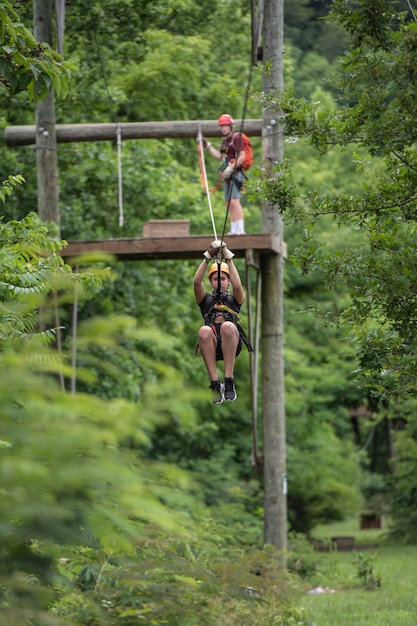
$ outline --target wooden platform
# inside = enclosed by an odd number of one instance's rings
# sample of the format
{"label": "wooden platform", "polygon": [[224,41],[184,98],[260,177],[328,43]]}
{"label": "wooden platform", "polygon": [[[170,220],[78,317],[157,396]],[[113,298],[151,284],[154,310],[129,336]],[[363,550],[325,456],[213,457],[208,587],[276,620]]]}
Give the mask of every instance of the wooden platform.
{"label": "wooden platform", "polygon": [[[124,238],[88,241],[71,241],[61,252],[61,256],[67,259],[74,257],[99,253],[105,253],[113,255],[120,260],[184,259],[199,259],[207,248],[213,239],[213,235],[201,236],[152,238]],[[276,255],[282,253],[286,256],[285,242],[281,245],[280,239],[276,236],[268,234],[250,234],[225,237],[224,241],[233,252],[237,258],[245,257],[247,249],[263,255]]]}

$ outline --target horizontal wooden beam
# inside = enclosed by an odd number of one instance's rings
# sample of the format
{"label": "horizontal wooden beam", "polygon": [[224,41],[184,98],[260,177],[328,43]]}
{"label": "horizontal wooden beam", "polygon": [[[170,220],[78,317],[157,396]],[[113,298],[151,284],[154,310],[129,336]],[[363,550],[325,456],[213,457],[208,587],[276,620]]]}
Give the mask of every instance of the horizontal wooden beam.
{"label": "horizontal wooden beam", "polygon": [[[116,141],[119,127],[122,140],[135,139],[195,138],[196,138],[200,124],[203,135],[207,137],[221,137],[217,120],[200,121],[176,121],[154,122],[123,123],[71,124],[56,124],[56,131],[57,143],[83,142],[94,141]],[[36,128],[33,124],[24,126],[9,126],[4,128],[4,137],[6,145],[10,147],[36,144]],[[262,136],[262,119],[250,119],[245,121],[236,120],[235,127],[236,131],[242,131],[249,136]],[[42,128],[37,132],[43,132]]]}
{"label": "horizontal wooden beam", "polygon": [[[119,260],[188,259],[202,259],[202,255],[214,238],[210,236],[170,237],[152,238],[126,238],[89,241],[71,241],[61,252],[61,256],[67,259],[71,258],[71,263],[76,262],[77,258],[84,256],[94,256],[102,253],[113,255]],[[281,243],[279,237],[268,234],[252,234],[226,237],[225,241],[237,258],[245,257],[247,250],[252,250],[261,254],[273,255],[282,254],[286,255],[285,243]]]}

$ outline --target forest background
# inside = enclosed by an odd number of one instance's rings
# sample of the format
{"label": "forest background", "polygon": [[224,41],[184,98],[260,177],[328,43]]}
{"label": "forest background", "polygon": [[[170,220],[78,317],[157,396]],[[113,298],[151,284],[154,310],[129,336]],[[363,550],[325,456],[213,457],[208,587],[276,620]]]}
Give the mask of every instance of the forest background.
{"label": "forest background", "polygon": [[[129,537],[135,542],[157,536],[159,527],[169,535],[198,522],[205,539],[232,537],[244,551],[262,550],[262,477],[252,467],[249,356],[243,352],[236,366],[239,401],[219,408],[209,405],[204,365],[194,354],[200,314],[193,300],[192,285],[195,263],[170,261],[124,262],[109,259],[85,267],[78,296],[77,393],[74,398],[50,386],[43,397],[27,369],[10,370],[1,387],[5,402],[30,426],[6,462],[17,483],[10,505],[22,530],[11,544],[3,541],[4,558],[20,572],[24,561],[44,576],[52,562],[38,545],[29,548],[28,539],[78,545],[70,570],[82,591],[96,589],[107,566],[113,571]],[[323,20],[333,3],[298,0],[285,7],[285,84],[291,95],[277,106],[277,115],[287,105],[288,119],[294,121],[284,149],[293,197],[285,216],[285,238],[289,252],[285,273],[285,349],[289,531],[309,535],[316,525],[361,513],[390,514],[393,532],[404,535],[404,510],[414,515],[411,451],[415,448],[412,347],[409,342],[407,386],[401,382],[401,368],[389,369],[383,349],[390,325],[374,317],[364,327],[360,315],[370,303],[369,294],[362,301],[355,290],[363,277],[357,271],[371,237],[380,253],[380,243],[363,214],[354,223],[335,211],[330,198],[360,198],[366,184],[384,170],[384,152],[377,149],[371,163],[365,141],[356,141],[353,153],[344,146],[319,153],[309,140],[313,130],[297,127],[292,98],[304,99],[330,111],[343,103],[332,80],[350,40],[337,24]],[[56,123],[81,123],[215,119],[224,111],[241,118],[250,61],[250,7],[242,2],[185,2],[72,2],[66,8],[65,59],[73,66],[68,95],[56,103]],[[61,237],[66,240],[141,236],[143,224],[150,219],[190,219],[191,234],[211,234],[207,200],[201,189],[196,141],[170,140],[123,142],[124,226],[119,228],[116,145],[105,142],[58,145]],[[33,147],[11,149],[1,145],[3,176],[21,174],[24,178],[4,204],[3,221],[24,220],[19,236],[44,236],[32,214],[36,209],[36,156]],[[260,140],[253,139],[257,164],[250,172],[244,201],[247,232],[260,232],[259,180],[262,172]],[[0,96],[2,126],[34,124],[34,104],[22,93],[5,93]],[[71,356],[73,323],[69,281],[60,308],[63,353]],[[253,70],[247,118],[261,118],[262,67]],[[400,238],[392,227],[405,221],[404,215],[384,224],[385,249],[390,235],[398,260]],[[17,374],[31,397],[19,407],[13,398]],[[224,203],[220,192],[212,198],[216,223],[223,224]],[[401,281],[405,293],[412,292],[412,264],[405,265]],[[31,8],[27,2],[18,9],[23,22],[31,28]],[[206,162],[210,179],[217,181],[217,163]],[[359,312],[355,320],[347,314],[353,300]],[[195,552],[191,561],[201,566],[201,553]],[[173,554],[165,542],[162,549],[166,559]],[[47,457],[50,474],[39,471]],[[91,460],[101,462],[102,478]],[[321,207],[307,216],[304,207]],[[30,485],[37,495],[25,499]],[[72,377],[65,368],[67,391]],[[409,522],[405,536],[414,539]],[[311,193],[319,188],[321,203]],[[35,455],[33,441],[41,446]]]}

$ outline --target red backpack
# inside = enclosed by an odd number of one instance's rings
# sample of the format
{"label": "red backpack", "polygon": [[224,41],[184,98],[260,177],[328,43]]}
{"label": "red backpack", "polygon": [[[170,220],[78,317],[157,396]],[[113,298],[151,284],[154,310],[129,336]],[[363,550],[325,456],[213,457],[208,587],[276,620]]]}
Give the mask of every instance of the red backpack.
{"label": "red backpack", "polygon": [[248,170],[253,164],[253,148],[251,142],[249,138],[246,134],[242,133],[236,133],[239,137],[240,141],[237,142],[238,151],[244,148],[245,152],[245,160],[241,166],[243,170]]}

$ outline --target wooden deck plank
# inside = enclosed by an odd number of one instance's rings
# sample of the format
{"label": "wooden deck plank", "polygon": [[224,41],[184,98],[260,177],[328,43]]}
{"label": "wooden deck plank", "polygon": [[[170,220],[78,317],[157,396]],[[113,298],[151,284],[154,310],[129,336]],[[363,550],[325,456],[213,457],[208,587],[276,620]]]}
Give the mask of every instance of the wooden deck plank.
{"label": "wooden deck plank", "polygon": [[[184,259],[196,259],[201,258],[203,252],[209,245],[213,239],[213,235],[209,236],[202,236],[150,238],[123,238],[88,241],[71,241],[61,252],[61,256],[67,259],[73,257],[98,253],[105,253],[113,255],[121,260]],[[261,254],[280,254],[283,247],[285,253],[285,242],[282,247],[279,237],[268,234],[248,234],[244,235],[225,237],[225,241],[230,249],[234,252],[237,258],[245,256],[247,250],[252,250]]]}

